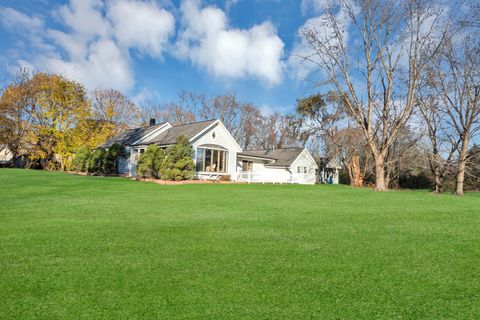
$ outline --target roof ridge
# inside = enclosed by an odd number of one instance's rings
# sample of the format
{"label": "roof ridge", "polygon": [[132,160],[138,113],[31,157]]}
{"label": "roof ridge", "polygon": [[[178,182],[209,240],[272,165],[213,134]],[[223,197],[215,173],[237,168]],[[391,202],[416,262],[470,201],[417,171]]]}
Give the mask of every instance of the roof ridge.
{"label": "roof ridge", "polygon": [[282,150],[299,149],[306,149],[303,147],[288,147],[286,148],[277,148],[271,149],[273,148],[265,149],[260,149],[248,150],[244,150],[244,152],[253,151],[269,151]]}
{"label": "roof ridge", "polygon": [[172,128],[175,127],[179,127],[189,125],[197,124],[207,122],[213,121],[217,121],[219,119],[210,119],[208,120],[204,120],[196,122],[189,123],[176,125],[172,126]]}
{"label": "roof ridge", "polygon": [[149,125],[141,126],[133,128],[126,129],[126,130],[122,132],[126,132],[134,130],[142,129],[146,128],[159,126],[164,125],[169,122],[166,121],[164,122],[163,122],[153,125]]}

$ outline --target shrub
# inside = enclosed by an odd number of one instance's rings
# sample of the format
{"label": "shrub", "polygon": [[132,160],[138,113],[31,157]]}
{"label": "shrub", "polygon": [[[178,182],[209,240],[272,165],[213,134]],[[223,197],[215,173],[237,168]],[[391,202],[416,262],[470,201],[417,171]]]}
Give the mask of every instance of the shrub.
{"label": "shrub", "polygon": [[161,167],[165,156],[164,155],[163,150],[159,149],[156,145],[150,145],[140,157],[137,164],[137,176],[144,178],[159,178],[160,174]]}
{"label": "shrub", "polygon": [[400,188],[407,189],[427,189],[431,188],[433,184],[431,176],[425,171],[421,171],[418,173],[405,173],[400,175],[398,183]]}
{"label": "shrub", "polygon": [[172,146],[167,149],[166,155],[161,167],[161,175],[162,179],[179,181],[192,179],[194,175],[194,162],[191,156],[193,153],[193,149],[186,137],[182,135],[177,138],[176,144]]}
{"label": "shrub", "polygon": [[91,156],[91,151],[88,147],[84,145],[84,146],[80,147],[76,154],[72,164],[73,168],[73,170],[81,172],[86,172],[88,168],[89,160]]}
{"label": "shrub", "polygon": [[90,158],[88,164],[88,171],[89,173],[98,174],[103,174],[105,171],[105,166],[104,168],[105,163],[105,159],[106,151],[103,149],[98,149],[93,152],[93,153]]}
{"label": "shrub", "polygon": [[104,173],[107,174],[118,174],[118,170],[119,158],[127,156],[124,147],[119,145],[120,144],[114,144],[105,152],[104,167]]}

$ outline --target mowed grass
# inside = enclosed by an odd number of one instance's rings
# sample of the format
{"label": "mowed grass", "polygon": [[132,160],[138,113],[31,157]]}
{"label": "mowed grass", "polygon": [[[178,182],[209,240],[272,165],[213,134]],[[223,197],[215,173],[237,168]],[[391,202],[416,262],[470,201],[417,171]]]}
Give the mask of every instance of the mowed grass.
{"label": "mowed grass", "polygon": [[383,193],[341,186],[261,185],[197,185],[163,186],[117,178],[87,177],[37,171],[0,169],[0,319],[422,319],[480,319],[480,194],[471,193],[462,198],[449,195],[436,196],[424,191],[402,191]]}

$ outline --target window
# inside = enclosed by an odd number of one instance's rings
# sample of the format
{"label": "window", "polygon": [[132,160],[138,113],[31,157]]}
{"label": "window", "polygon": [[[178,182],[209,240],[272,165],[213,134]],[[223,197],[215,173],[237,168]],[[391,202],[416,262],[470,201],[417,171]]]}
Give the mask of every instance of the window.
{"label": "window", "polygon": [[196,161],[196,172],[216,172],[223,173],[227,171],[227,152],[223,150],[213,149],[197,148]]}
{"label": "window", "polygon": [[242,163],[242,171],[249,172],[253,171],[253,162],[251,161],[243,160]]}
{"label": "window", "polygon": [[204,166],[205,162],[205,149],[202,149],[198,148],[197,150],[196,167],[196,172],[203,171]]}
{"label": "window", "polygon": [[305,166],[298,166],[297,169],[297,173],[307,173],[307,167]]}

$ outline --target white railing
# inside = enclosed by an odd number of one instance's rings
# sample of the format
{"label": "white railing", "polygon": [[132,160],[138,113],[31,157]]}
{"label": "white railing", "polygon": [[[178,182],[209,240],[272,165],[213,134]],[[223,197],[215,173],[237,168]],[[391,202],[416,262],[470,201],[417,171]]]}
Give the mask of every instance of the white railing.
{"label": "white railing", "polygon": [[236,181],[241,181],[249,183],[262,183],[285,184],[311,184],[315,183],[315,177],[308,173],[304,174],[298,173],[291,174],[287,177],[283,175],[276,176],[266,173],[258,173],[246,171],[241,171],[236,173]]}
{"label": "white railing", "polygon": [[271,183],[286,184],[293,183],[291,175],[287,178],[285,177],[271,176],[267,174],[258,173],[247,171],[240,171],[242,172],[237,172],[236,180],[251,183]]}

